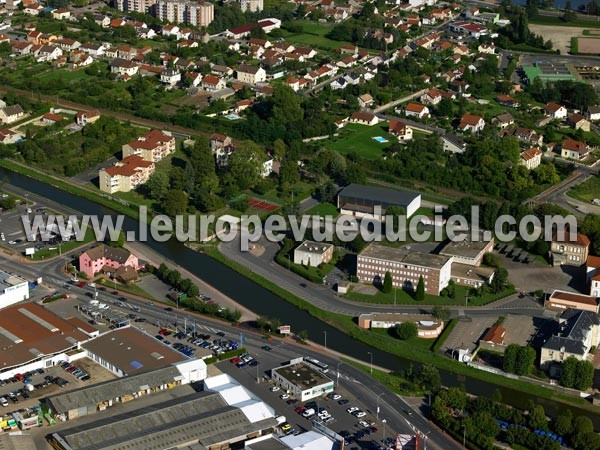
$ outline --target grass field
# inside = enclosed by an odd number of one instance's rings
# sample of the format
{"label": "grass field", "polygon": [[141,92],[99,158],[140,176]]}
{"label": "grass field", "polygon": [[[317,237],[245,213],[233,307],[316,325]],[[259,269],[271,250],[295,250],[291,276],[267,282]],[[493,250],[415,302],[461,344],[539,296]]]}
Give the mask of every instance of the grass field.
{"label": "grass field", "polygon": [[[341,130],[339,136],[327,141],[325,141],[328,147],[341,153],[347,153],[356,152],[361,156],[368,159],[376,159],[382,157],[382,150],[398,140],[386,132],[389,124],[385,122],[373,126],[369,126],[356,124],[349,124]],[[388,140],[388,143],[379,143],[372,138],[377,136],[380,136]]]}
{"label": "grass field", "polygon": [[332,40],[326,37],[333,27],[332,25],[306,21],[294,22],[303,26],[303,33],[287,33],[285,36],[286,42],[307,46],[314,47],[330,51],[338,48],[345,44],[349,44],[349,42]]}
{"label": "grass field", "polygon": [[[411,294],[404,290],[400,289],[396,289],[389,293],[384,293],[379,291],[374,295],[363,294],[351,291],[346,296],[346,298],[357,301],[367,303],[390,304],[419,305],[451,305],[460,306],[465,305],[466,295],[467,291],[466,287],[457,285],[455,289],[455,297],[453,298],[430,295],[426,294],[424,301],[417,301]],[[495,295],[491,294],[480,297],[469,297],[468,302],[468,306],[481,306],[492,302],[514,292],[509,290]]]}
{"label": "grass field", "polygon": [[566,27],[596,28],[600,28],[600,22],[596,21],[589,20],[577,20],[566,22],[562,20],[558,17],[542,16],[538,16],[534,18],[529,18],[529,23],[532,24],[548,25]]}
{"label": "grass field", "polygon": [[596,176],[593,176],[587,180],[579,185],[574,187],[567,192],[567,195],[573,198],[586,202],[590,202],[596,198],[600,198],[600,178]]}
{"label": "grass field", "polygon": [[330,216],[335,217],[340,216],[336,206],[330,203],[320,203],[307,210],[305,214],[313,215],[326,216]]}
{"label": "grass field", "polygon": [[52,81],[60,79],[66,82],[72,82],[84,79],[90,77],[83,71],[72,71],[64,69],[58,69],[41,74],[37,76],[39,80]]}

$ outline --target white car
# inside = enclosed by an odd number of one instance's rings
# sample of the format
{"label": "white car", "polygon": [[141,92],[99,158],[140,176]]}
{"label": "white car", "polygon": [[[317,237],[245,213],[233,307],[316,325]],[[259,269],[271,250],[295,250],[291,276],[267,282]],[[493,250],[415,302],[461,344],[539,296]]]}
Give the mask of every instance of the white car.
{"label": "white car", "polygon": [[319,418],[324,419],[331,416],[329,412],[326,410],[324,410],[318,413]]}
{"label": "white car", "polygon": [[350,414],[353,414],[354,412],[359,411],[359,408],[357,407],[350,407],[349,409],[348,407],[346,411]]}
{"label": "white car", "polygon": [[109,309],[109,306],[105,303],[100,303],[97,305],[99,309]]}
{"label": "white car", "polygon": [[359,410],[353,413],[356,416],[354,417],[361,418],[366,416],[366,413],[363,411]]}
{"label": "white car", "polygon": [[79,282],[79,279],[77,277],[73,277],[72,279],[71,277],[71,281],[75,283]]}
{"label": "white car", "polygon": [[290,394],[284,393],[280,395],[280,399],[285,400],[289,399],[289,395]]}
{"label": "white car", "polygon": [[5,235],[4,233],[0,233],[0,240],[4,241],[6,240]]}
{"label": "white car", "polygon": [[363,420],[361,420],[358,422],[358,426],[359,425],[365,428],[369,428],[370,426],[370,425],[367,421]]}
{"label": "white car", "polygon": [[280,390],[281,389],[277,386],[274,386],[270,388],[271,393],[272,392],[276,392]]}
{"label": "white car", "polygon": [[96,284],[94,283],[88,283],[88,287],[93,288],[97,287],[96,286]]}
{"label": "white car", "polygon": [[342,396],[341,395],[336,393],[332,393],[331,395],[330,393],[330,398],[333,400],[337,400],[341,399]]}

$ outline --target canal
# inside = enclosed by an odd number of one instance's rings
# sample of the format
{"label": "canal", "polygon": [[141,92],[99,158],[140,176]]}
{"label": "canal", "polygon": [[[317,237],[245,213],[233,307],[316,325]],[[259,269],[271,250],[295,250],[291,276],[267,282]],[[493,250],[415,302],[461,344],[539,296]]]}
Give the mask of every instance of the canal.
{"label": "canal", "polygon": [[[146,244],[154,250],[198,276],[237,302],[259,315],[279,318],[283,323],[291,325],[293,330],[307,330],[310,339],[319,343],[327,332],[327,347],[363,361],[369,361],[368,352],[373,353],[373,363],[392,370],[401,370],[409,367],[412,362],[362,343],[353,339],[336,329],[315,318],[214,259],[185,247],[182,243],[173,239],[167,242],[158,242],[150,240]],[[469,393],[481,396],[491,396],[495,390],[500,390],[504,402],[520,408],[526,408],[530,400],[543,406],[548,414],[554,416],[560,411],[570,408],[574,416],[586,415],[592,419],[596,430],[600,429],[600,415],[564,405],[518,391],[497,386],[491,383],[440,370],[443,385],[450,387],[463,385]],[[13,172],[0,168],[0,182],[4,182],[66,206],[87,215],[108,215],[117,216],[117,212],[80,197],[67,193],[47,184]],[[136,220],[129,218],[124,219],[124,230],[138,232],[140,227]]]}

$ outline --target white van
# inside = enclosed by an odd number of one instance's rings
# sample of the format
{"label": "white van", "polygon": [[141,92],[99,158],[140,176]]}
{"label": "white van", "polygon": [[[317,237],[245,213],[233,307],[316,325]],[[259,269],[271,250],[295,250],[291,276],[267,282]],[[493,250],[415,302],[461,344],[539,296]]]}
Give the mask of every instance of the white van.
{"label": "white van", "polygon": [[8,406],[8,402],[5,397],[0,397],[0,404],[2,407],[6,407]]}

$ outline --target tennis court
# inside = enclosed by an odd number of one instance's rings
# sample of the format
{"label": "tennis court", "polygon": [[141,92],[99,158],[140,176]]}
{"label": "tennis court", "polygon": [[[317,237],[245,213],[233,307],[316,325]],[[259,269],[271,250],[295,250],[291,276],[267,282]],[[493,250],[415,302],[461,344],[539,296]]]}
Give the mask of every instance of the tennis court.
{"label": "tennis court", "polygon": [[259,200],[250,198],[248,201],[249,206],[253,208],[260,209],[267,211],[273,211],[279,208],[279,206],[278,205]]}

